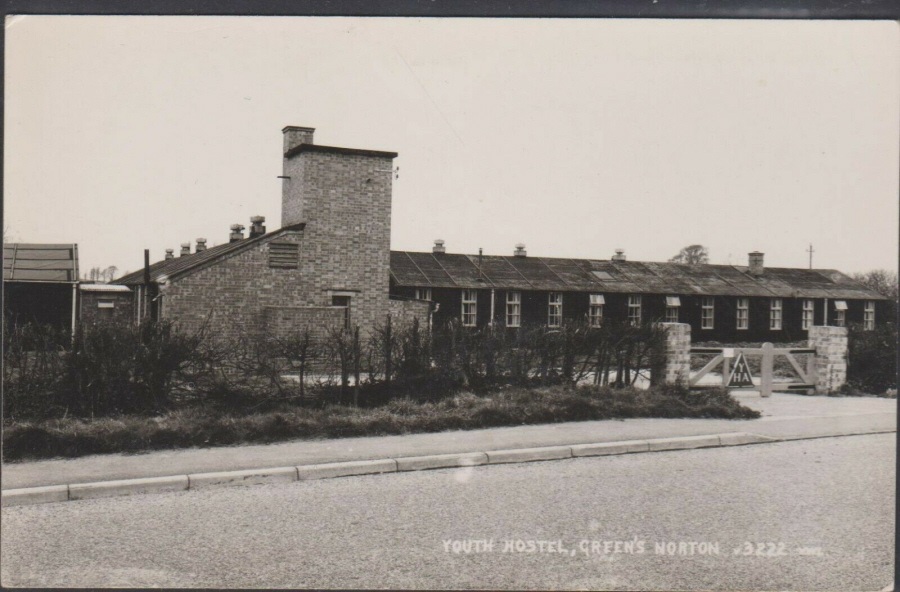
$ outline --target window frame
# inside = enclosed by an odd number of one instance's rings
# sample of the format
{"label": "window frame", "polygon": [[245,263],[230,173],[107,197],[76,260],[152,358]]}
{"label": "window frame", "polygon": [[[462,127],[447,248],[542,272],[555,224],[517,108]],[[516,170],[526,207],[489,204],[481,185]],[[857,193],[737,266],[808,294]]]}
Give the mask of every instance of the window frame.
{"label": "window frame", "polygon": [[589,326],[595,328],[602,326],[605,302],[605,298],[603,294],[589,294],[589,309],[588,314]]}
{"label": "window frame", "polygon": [[[521,326],[521,291],[506,291],[506,327],[517,328]],[[514,319],[513,323],[510,319]]]}
{"label": "window frame", "polygon": [[749,330],[749,297],[738,297],[736,300],[736,330]]}
{"label": "window frame", "polygon": [[[461,298],[462,302],[460,318],[462,326],[467,327],[477,327],[477,305],[478,295],[477,290],[471,289],[463,289],[461,293]],[[467,317],[471,317],[471,323],[467,322]],[[470,299],[466,297],[470,295]]]}
{"label": "window frame", "polygon": [[628,313],[627,317],[629,322],[633,325],[640,325],[642,321],[642,294],[628,294]]}
{"label": "window frame", "polygon": [[835,326],[840,327],[846,327],[846,310],[839,309],[835,311]]}
{"label": "window frame", "polygon": [[[665,322],[676,323],[680,323],[680,311],[681,305],[679,296],[673,296],[669,295],[665,297],[666,301]],[[670,302],[677,302],[677,304],[670,304]]]}
{"label": "window frame", "polygon": [[[559,327],[562,325],[563,315],[563,292],[550,292],[548,295],[548,308],[547,327]],[[558,297],[558,302],[554,302],[554,296]],[[554,318],[556,321],[554,324]]]}
{"label": "window frame", "polygon": [[814,325],[815,313],[815,304],[814,299],[803,299],[801,315],[801,330],[807,331]]}
{"label": "window frame", "polygon": [[715,327],[715,298],[712,296],[703,296],[701,299],[701,330],[713,330]]}
{"label": "window frame", "polygon": [[866,331],[871,331],[875,329],[875,322],[876,306],[874,300],[867,300],[864,304],[864,312],[863,329]]}
{"label": "window frame", "polygon": [[429,286],[428,288],[415,288],[415,295],[416,299],[421,300],[432,301],[432,290]]}
{"label": "window frame", "polygon": [[769,330],[774,331],[779,331],[783,330],[783,298],[770,298]]}

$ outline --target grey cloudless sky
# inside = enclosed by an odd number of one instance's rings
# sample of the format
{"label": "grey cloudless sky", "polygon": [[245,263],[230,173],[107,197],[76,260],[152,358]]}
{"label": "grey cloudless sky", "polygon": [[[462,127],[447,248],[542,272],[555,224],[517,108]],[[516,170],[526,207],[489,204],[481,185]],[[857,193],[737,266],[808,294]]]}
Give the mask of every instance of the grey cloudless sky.
{"label": "grey cloudless sky", "polygon": [[82,270],[115,264],[121,272],[140,268],[146,247],[155,261],[168,249],[204,236],[211,246],[228,240],[228,226],[264,214],[269,230],[280,227],[282,126],[315,126],[317,144],[399,151],[400,176],[393,189],[392,249],[429,250],[435,237],[445,239],[448,251],[511,255],[515,243],[525,242],[530,255],[606,259],[619,247],[633,260],[664,261],[692,242],[708,245],[712,262],[746,264],[747,251],[764,250],[768,266],[807,267],[809,243],[815,245],[814,266],[852,271],[897,267],[900,110],[900,37],[897,23],[856,21],[754,21],[169,17],[17,17],[7,18],[4,199],[7,241],[79,243]]}

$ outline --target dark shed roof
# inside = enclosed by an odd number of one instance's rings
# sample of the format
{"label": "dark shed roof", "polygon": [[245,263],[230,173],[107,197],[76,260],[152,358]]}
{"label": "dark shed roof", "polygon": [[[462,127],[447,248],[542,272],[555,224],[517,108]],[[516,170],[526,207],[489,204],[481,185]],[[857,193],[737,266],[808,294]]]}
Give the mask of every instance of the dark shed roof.
{"label": "dark shed roof", "polygon": [[78,281],[79,273],[77,244],[40,244],[11,243],[3,245],[3,281],[10,281],[47,282],[56,283],[73,283]]}
{"label": "dark shed roof", "polygon": [[[305,222],[285,227],[254,238],[250,238],[211,247],[198,253],[196,252],[189,255],[177,256],[169,260],[162,260],[152,264],[150,268],[151,282],[158,282],[162,277],[171,278],[194,269],[203,264],[262,241],[273,236],[288,230],[302,230],[305,226]],[[118,279],[115,283],[129,285],[140,285],[144,283],[144,269],[139,269]]]}
{"label": "dark shed roof", "polygon": [[817,270],[766,267],[762,276],[751,276],[746,266],[722,265],[690,265],[673,263],[503,256],[482,256],[480,269],[478,255],[450,254],[434,254],[427,252],[391,251],[391,277],[397,286],[419,287],[497,288],[501,289],[704,295],[867,299],[884,299],[884,297],[836,270]]}

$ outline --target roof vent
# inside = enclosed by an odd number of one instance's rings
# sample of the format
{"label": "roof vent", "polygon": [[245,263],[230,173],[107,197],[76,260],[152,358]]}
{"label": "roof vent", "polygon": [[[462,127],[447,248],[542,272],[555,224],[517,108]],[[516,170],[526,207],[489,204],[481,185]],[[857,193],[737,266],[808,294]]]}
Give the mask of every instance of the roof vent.
{"label": "roof vent", "polygon": [[181,245],[180,256],[183,256],[190,255],[190,242],[186,243],[182,243]]}
{"label": "roof vent", "polygon": [[266,234],[266,228],[264,224],[265,220],[265,216],[254,216],[249,220],[251,221],[250,232],[249,238],[255,238],[262,235]]}
{"label": "roof vent", "polygon": [[519,243],[515,245],[514,256],[519,257],[526,257],[527,253],[525,249],[525,243]]}
{"label": "roof vent", "polygon": [[199,253],[206,250],[206,239],[204,238],[197,238],[196,241],[196,245],[195,252]]}
{"label": "roof vent", "polygon": [[165,250],[165,260],[169,260],[174,259],[174,249],[170,248],[166,249]]}
{"label": "roof vent", "polygon": [[445,253],[444,240],[440,239],[436,239],[434,242],[433,251],[434,254],[441,254]]}
{"label": "roof vent", "polygon": [[232,224],[230,227],[231,231],[230,238],[230,242],[237,242],[243,240],[244,237],[243,232],[245,228],[242,224]]}
{"label": "roof vent", "polygon": [[612,258],[613,261],[626,261],[626,257],[624,249],[616,249],[615,254]]}

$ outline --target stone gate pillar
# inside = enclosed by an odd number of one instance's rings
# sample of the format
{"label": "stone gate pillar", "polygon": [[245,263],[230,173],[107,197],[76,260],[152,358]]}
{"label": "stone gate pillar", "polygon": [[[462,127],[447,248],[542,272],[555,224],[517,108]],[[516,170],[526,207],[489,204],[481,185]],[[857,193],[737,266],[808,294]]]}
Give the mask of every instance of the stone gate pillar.
{"label": "stone gate pillar", "polygon": [[681,323],[659,323],[666,333],[666,340],[664,350],[664,360],[660,368],[661,375],[650,381],[654,384],[671,384],[682,383],[687,385],[690,375],[691,328],[689,324]]}
{"label": "stone gate pillar", "polygon": [[809,328],[808,341],[809,347],[816,349],[815,359],[816,379],[816,394],[827,394],[836,392],[846,383],[848,342],[848,331],[846,327],[823,326],[813,326]]}

